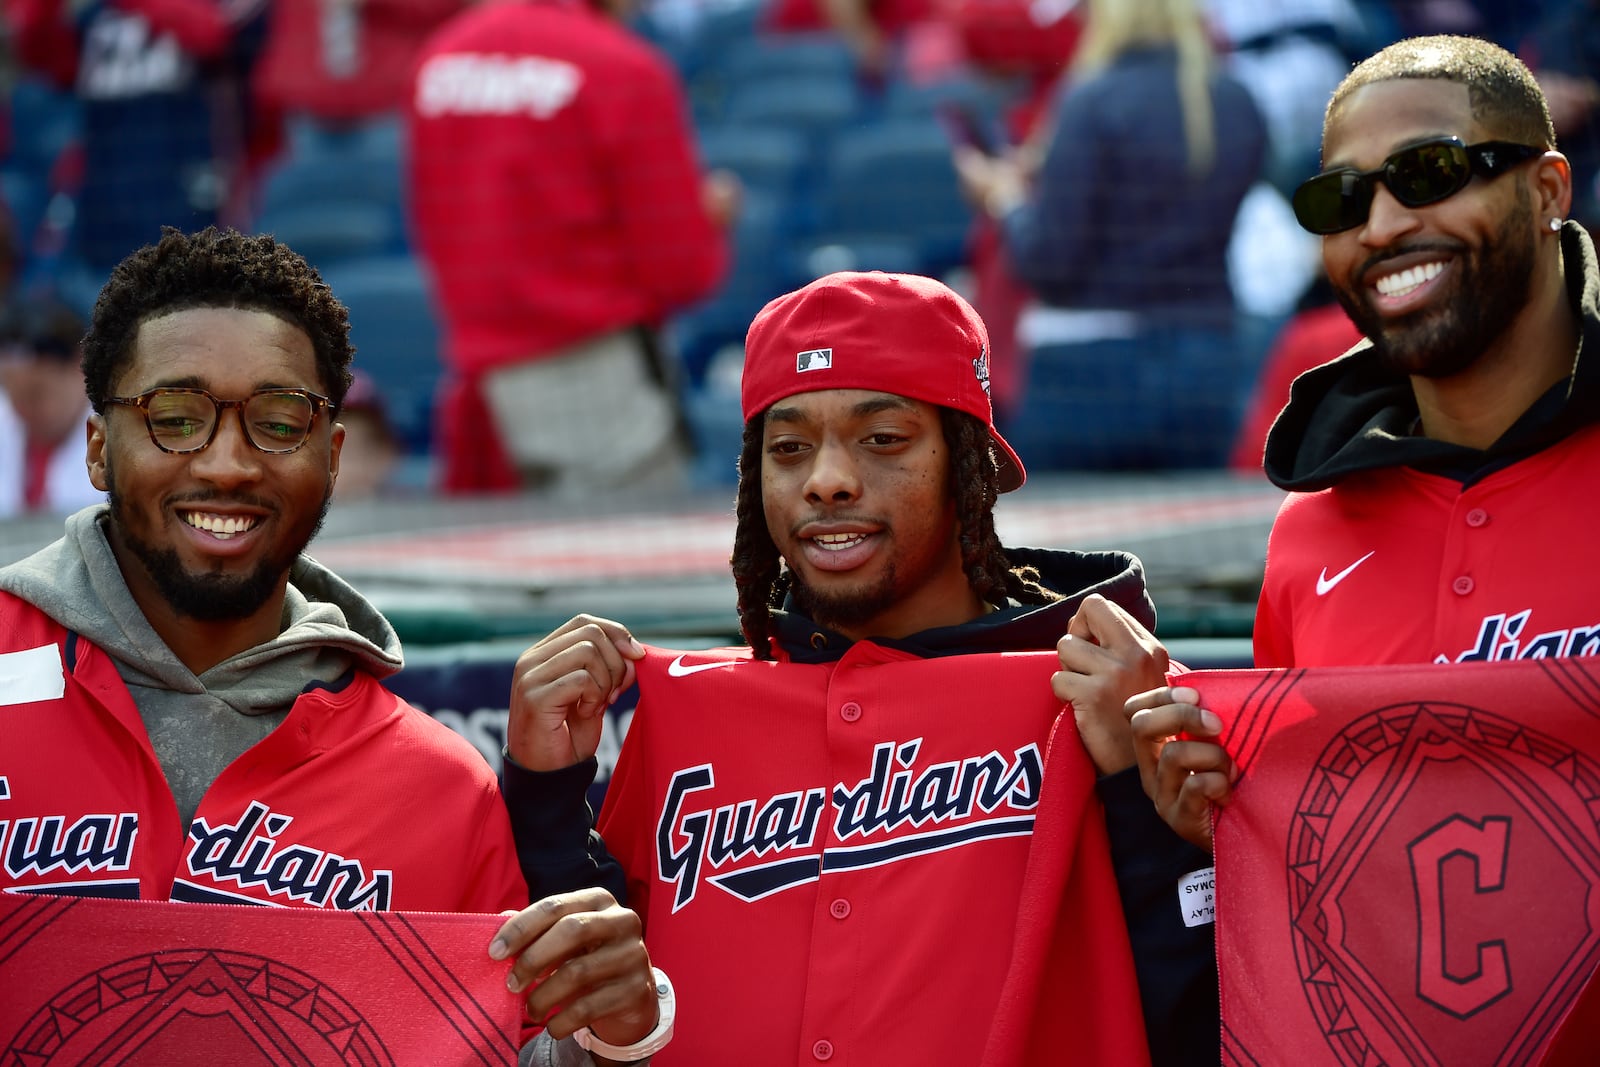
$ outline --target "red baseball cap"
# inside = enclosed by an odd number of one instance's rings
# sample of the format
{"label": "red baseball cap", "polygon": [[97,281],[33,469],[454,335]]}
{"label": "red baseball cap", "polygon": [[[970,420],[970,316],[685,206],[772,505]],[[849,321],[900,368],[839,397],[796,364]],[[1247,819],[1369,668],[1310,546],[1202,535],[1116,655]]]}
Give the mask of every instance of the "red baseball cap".
{"label": "red baseball cap", "polygon": [[974,308],[942,282],[924,276],[875,272],[835,272],[769,302],[756,316],[747,333],[741,391],[742,413],[746,421],[789,395],[832,389],[858,389],[886,392],[968,413],[985,421],[995,447],[1002,493],[1022,486],[1026,475],[1020,459],[995,428],[989,383],[989,346],[986,328]]}

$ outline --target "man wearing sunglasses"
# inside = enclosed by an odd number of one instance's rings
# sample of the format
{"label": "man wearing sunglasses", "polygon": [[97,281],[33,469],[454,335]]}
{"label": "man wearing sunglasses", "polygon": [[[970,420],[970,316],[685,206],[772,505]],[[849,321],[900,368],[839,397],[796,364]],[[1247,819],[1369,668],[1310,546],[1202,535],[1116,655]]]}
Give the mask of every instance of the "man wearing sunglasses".
{"label": "man wearing sunglasses", "polygon": [[[376,608],[302,552],[321,524],[338,472],[344,429],[335,420],[351,380],[347,313],[303,258],[271,239],[209,229],[191,236],[172,230],[119,264],[100,295],[83,348],[89,477],[109,500],[72,515],[61,540],[0,572],[0,817],[1,891],[277,906],[490,913],[526,906],[528,893],[494,775],[469,744],[386,690],[380,681],[402,666],[398,637]],[[628,1045],[657,1027],[656,985],[634,916],[603,889],[577,885],[540,903],[533,946],[542,983],[512,986],[555,1038],[590,1023],[605,1038]],[[582,974],[565,964],[582,954]]]}
{"label": "man wearing sunglasses", "polygon": [[[1600,571],[1585,557],[1600,515],[1594,491],[1600,455],[1600,272],[1590,235],[1566,216],[1572,202],[1569,162],[1557,152],[1544,98],[1524,64],[1498,47],[1474,38],[1432,37],[1399,41],[1356,67],[1330,101],[1324,129],[1324,171],[1299,187],[1293,202],[1302,226],[1323,236],[1324,265],[1345,310],[1368,338],[1342,357],[1300,376],[1267,441],[1264,466],[1272,481],[1290,491],[1272,531],[1254,633],[1255,662],[1262,667],[1468,661],[1600,654]],[[1229,799],[1231,760],[1217,744],[1218,722],[1194,705],[1194,691],[1158,689],[1129,700],[1145,784],[1166,820],[1191,841],[1210,847],[1209,805]],[[1192,740],[1165,744],[1182,731]]]}
{"label": "man wearing sunglasses", "polygon": [[[1272,529],[1254,633],[1255,662],[1261,667],[1405,664],[1600,654],[1600,570],[1587,557],[1600,514],[1594,490],[1600,459],[1600,270],[1589,233],[1566,218],[1572,199],[1569,164],[1556,150],[1544,97],[1523,63],[1493,43],[1459,36],[1398,41],[1357,66],[1331,97],[1323,132],[1324,171],[1301,185],[1293,202],[1302,225],[1323,237],[1324,266],[1343,307],[1367,338],[1344,355],[1299,377],[1265,444],[1265,473],[1289,494]],[[1191,688],[1168,686],[1126,700],[1141,778],[1164,821],[1197,846],[1211,848],[1211,808],[1232,801],[1235,765],[1216,739],[1224,725]],[[1166,656],[1137,621],[1102,626],[1102,643],[1120,649],[1129,678],[1143,647],[1148,669],[1166,669]]]}

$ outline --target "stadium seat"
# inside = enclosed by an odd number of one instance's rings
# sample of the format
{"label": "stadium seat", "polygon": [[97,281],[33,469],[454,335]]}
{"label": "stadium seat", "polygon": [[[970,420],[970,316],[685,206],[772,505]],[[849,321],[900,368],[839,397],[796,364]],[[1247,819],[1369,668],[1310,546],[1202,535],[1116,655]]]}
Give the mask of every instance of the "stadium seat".
{"label": "stadium seat", "polygon": [[336,296],[350,309],[351,339],[357,350],[355,364],[371,375],[385,403],[390,420],[410,454],[425,454],[430,450],[434,396],[441,373],[438,326],[433,313],[429,287],[415,260],[408,256],[387,256],[333,263],[320,272]]}
{"label": "stadium seat", "polygon": [[843,90],[854,96],[858,88],[856,61],[837,36],[826,34],[762,33],[755,25],[743,25],[724,17],[703,24],[696,38],[698,60],[687,84],[698,125],[704,126],[726,121],[738,100],[754,88],[778,81],[795,89],[803,85],[832,93]]}
{"label": "stadium seat", "polygon": [[255,228],[258,233],[269,233],[301,254],[312,264],[320,268],[332,266],[340,261],[392,254],[404,244],[400,219],[389,206],[375,202],[320,201],[297,205],[281,205],[259,215]]}
{"label": "stadium seat", "polygon": [[951,156],[951,141],[935,119],[925,118],[887,120],[842,131],[833,145],[820,195],[819,231],[811,246],[889,247],[908,242],[916,249],[920,272],[937,275],[963,262],[972,212],[961,191]]}
{"label": "stadium seat", "polygon": [[804,79],[814,84],[853,84],[857,76],[858,61],[839,35],[829,32],[810,33],[767,33],[758,35],[741,47],[728,50],[722,62],[723,73],[730,87],[736,91],[744,87],[773,80]]}
{"label": "stadium seat", "polygon": [[823,159],[835,137],[862,114],[862,104],[856,87],[850,83],[817,81],[804,77],[780,77],[743,84],[728,98],[721,127],[746,126],[795,131],[805,137],[814,159]]}
{"label": "stadium seat", "polygon": [[750,322],[765,303],[790,288],[794,280],[785,257],[786,237],[781,206],[775,198],[751,189],[745,195],[741,212],[732,232],[732,261],[723,283],[712,296],[674,317],[670,325],[671,343],[678,356],[688,385],[696,388],[703,380],[708,364],[722,346],[741,343]]}
{"label": "stadium seat", "polygon": [[72,92],[56,89],[37,77],[23,76],[12,85],[7,103],[6,117],[9,124],[9,142],[0,171],[0,194],[4,199],[18,253],[25,257],[31,253],[31,246],[46,218],[52,198],[59,192],[76,192],[57,189],[58,166],[64,154],[81,136],[81,107]]}
{"label": "stadium seat", "polygon": [[267,173],[261,185],[256,231],[273,232],[320,267],[344,259],[405,254],[407,247],[402,188],[402,163],[397,139],[377,137],[336,140],[306,136],[289,156]]}
{"label": "stadium seat", "polygon": [[794,130],[745,125],[709,129],[700,136],[700,152],[705,167],[728,169],[738,176],[746,189],[786,198],[798,193],[809,161],[808,145],[804,134]]}
{"label": "stadium seat", "polygon": [[742,125],[709,129],[700,138],[700,152],[704,167],[729,170],[739,178],[747,198],[753,195],[764,202],[751,209],[758,214],[776,209],[776,218],[761,218],[763,225],[776,225],[782,233],[796,238],[814,227],[816,209],[813,182],[807,180],[816,169],[807,135],[795,130]]}
{"label": "stadium seat", "polygon": [[698,76],[720,66],[731,53],[748,47],[756,37],[763,8],[759,0],[716,0],[706,3],[695,0],[686,3],[669,1],[644,6],[631,17],[632,28],[663,51],[674,64],[682,77],[692,85]]}
{"label": "stadium seat", "polygon": [[926,118],[936,116],[942,108],[951,107],[959,109],[970,115],[991,132],[998,134],[1001,116],[1007,104],[1019,94],[1014,88],[1004,83],[981,81],[972,74],[956,74],[921,83],[904,77],[890,80],[885,86],[882,109],[885,118]]}
{"label": "stadium seat", "polygon": [[401,177],[400,160],[362,154],[341,154],[314,152],[288,157],[265,176],[261,186],[260,211],[266,213],[284,208],[320,203],[378,202],[399,204],[401,195]]}
{"label": "stadium seat", "polygon": [[926,264],[921,251],[914,240],[870,235],[840,234],[836,239],[804,248],[793,266],[797,284],[804,284],[830,273],[841,271],[881,271],[901,273],[926,273]]}

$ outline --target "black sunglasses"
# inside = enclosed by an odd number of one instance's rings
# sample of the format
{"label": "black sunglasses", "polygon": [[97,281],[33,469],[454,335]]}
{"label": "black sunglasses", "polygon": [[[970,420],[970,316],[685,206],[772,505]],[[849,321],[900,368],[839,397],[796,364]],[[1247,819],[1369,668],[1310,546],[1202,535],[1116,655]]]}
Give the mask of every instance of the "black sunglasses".
{"label": "black sunglasses", "polygon": [[1400,204],[1414,208],[1440,202],[1464,188],[1475,174],[1491,179],[1546,151],[1541,148],[1509,142],[1491,141],[1468,146],[1451,136],[1419,143],[1397,151],[1374,170],[1362,171],[1346,168],[1323,172],[1301,184],[1293,195],[1293,209],[1302,228],[1319,235],[1335,234],[1363,224],[1368,217],[1377,182],[1381,181]]}

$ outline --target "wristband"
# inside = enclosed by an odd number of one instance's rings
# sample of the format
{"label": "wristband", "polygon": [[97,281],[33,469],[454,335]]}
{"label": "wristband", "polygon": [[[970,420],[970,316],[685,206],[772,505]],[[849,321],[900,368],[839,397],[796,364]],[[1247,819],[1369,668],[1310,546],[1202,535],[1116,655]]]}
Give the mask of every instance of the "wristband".
{"label": "wristband", "polygon": [[652,966],[655,990],[658,1000],[658,1022],[651,1032],[638,1041],[626,1046],[615,1046],[597,1037],[588,1026],[573,1033],[574,1042],[587,1051],[616,1061],[625,1062],[643,1059],[659,1051],[668,1044],[673,1034],[675,1013],[675,998],[672,985],[665,972]]}

